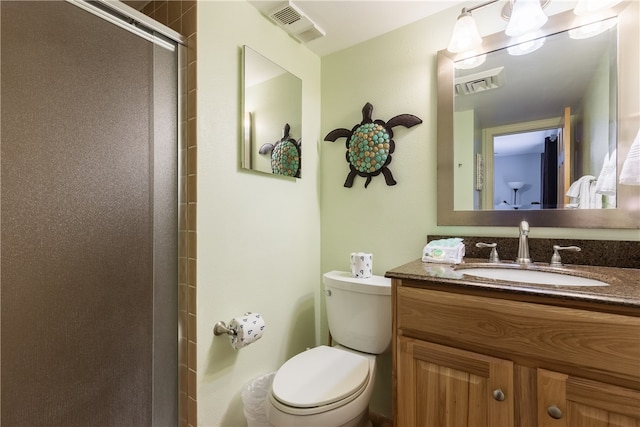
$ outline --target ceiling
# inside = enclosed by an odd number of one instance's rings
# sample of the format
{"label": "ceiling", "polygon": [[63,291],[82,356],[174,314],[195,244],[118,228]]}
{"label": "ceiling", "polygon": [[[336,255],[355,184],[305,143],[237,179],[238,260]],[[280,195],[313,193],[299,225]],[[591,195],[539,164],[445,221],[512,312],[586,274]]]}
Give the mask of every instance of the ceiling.
{"label": "ceiling", "polygon": [[536,154],[543,153],[545,149],[545,138],[550,137],[555,138],[558,134],[559,129],[548,129],[542,130],[504,135],[494,137],[494,157],[528,154]]}
{"label": "ceiling", "polygon": [[[319,56],[323,56],[349,47],[383,34],[464,2],[463,0],[386,1],[382,0],[365,1],[355,0],[294,0],[294,5],[319,27],[325,32],[325,36],[306,43],[307,47]],[[265,15],[276,8],[287,4],[287,1],[250,0],[248,2]],[[354,25],[354,22],[371,23],[363,25]]]}
{"label": "ceiling", "polygon": [[[325,32],[325,36],[306,43],[307,47],[319,56],[323,56],[352,46],[424,18],[456,5],[463,4],[465,0],[405,0],[294,0],[294,5],[319,27]],[[266,16],[270,11],[287,4],[288,0],[248,0],[249,3]],[[124,3],[140,11],[150,0],[123,0]],[[373,25],[353,25],[353,22],[376,23]],[[213,1],[225,1],[223,0],[209,0]]]}

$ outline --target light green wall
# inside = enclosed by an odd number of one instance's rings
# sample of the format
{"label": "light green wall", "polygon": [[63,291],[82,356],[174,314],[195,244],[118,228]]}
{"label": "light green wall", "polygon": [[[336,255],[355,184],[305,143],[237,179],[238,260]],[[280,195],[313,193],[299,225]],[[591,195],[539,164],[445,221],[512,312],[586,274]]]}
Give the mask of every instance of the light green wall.
{"label": "light green wall", "polygon": [[[316,328],[320,287],[320,229],[318,136],[320,132],[320,59],[265,18],[245,1],[224,2],[198,1],[198,94],[198,169],[197,248],[198,260],[197,283],[197,374],[198,424],[202,426],[246,426],[241,403],[241,387],[255,376],[274,371],[290,357],[317,343],[320,337]],[[241,112],[240,99],[241,47],[246,44],[302,79],[303,180],[248,172],[240,169],[240,146]],[[260,313],[265,317],[266,329],[262,339],[239,351],[232,350],[227,337],[214,337],[211,330],[217,321],[227,321],[247,311]]]}
{"label": "light green wall", "polygon": [[[366,101],[374,105],[373,118],[386,121],[395,115],[407,113],[420,117],[424,122],[409,129],[399,127],[393,128],[396,149],[389,167],[398,183],[394,186],[387,186],[382,175],[373,179],[368,188],[364,188],[364,178],[357,177],[352,188],[342,187],[349,170],[345,157],[345,140],[341,139],[334,143],[325,142],[321,153],[322,205],[322,270],[349,269],[349,253],[353,251],[373,252],[374,274],[384,275],[385,271],[419,257],[426,242],[426,234],[435,227],[436,197],[436,52],[448,43],[447,38],[455,18],[453,12],[450,19],[424,20],[348,49],[322,58],[322,135],[338,127],[350,128],[362,120],[361,110]],[[389,416],[392,412],[391,403],[391,353],[387,353],[378,358],[381,368],[378,372],[371,408],[376,412]],[[327,333],[323,322],[323,336]]]}

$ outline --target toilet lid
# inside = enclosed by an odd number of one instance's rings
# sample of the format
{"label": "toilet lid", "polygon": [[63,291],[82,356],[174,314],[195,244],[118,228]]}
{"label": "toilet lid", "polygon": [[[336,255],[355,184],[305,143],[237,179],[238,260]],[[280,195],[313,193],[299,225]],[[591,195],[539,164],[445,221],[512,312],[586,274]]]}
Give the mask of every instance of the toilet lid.
{"label": "toilet lid", "polygon": [[306,408],[326,405],[344,399],[362,388],[369,376],[369,362],[366,357],[333,347],[320,346],[301,353],[288,360],[278,371],[274,378],[272,386],[272,393],[279,401],[287,405],[302,408]]}

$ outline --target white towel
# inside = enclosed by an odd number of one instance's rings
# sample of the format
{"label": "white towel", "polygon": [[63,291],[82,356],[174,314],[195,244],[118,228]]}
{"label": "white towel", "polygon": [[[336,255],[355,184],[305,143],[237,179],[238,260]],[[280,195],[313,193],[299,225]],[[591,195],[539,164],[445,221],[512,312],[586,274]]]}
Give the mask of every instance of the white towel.
{"label": "white towel", "polygon": [[617,150],[614,150],[611,154],[607,153],[605,156],[602,168],[597,180],[595,192],[599,194],[610,196],[614,196],[616,193],[617,157]]}
{"label": "white towel", "polygon": [[449,238],[447,239],[433,240],[424,247],[422,254],[422,261],[425,262],[455,264],[461,263],[465,254],[465,246],[462,238]]}
{"label": "white towel", "polygon": [[580,209],[598,209],[602,207],[602,196],[595,193],[596,189],[596,178],[591,175],[585,175],[572,184],[566,194],[567,196],[571,198],[569,207],[574,207]]}
{"label": "white towel", "polygon": [[639,130],[633,142],[625,160],[620,174],[619,183],[626,185],[640,185],[640,130]]}

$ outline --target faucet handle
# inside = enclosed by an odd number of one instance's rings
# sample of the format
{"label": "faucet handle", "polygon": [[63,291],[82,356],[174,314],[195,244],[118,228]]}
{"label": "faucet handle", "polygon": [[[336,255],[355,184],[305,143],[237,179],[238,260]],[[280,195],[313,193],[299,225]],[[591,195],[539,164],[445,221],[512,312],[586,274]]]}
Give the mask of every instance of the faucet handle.
{"label": "faucet handle", "polygon": [[479,248],[492,248],[489,258],[489,262],[494,263],[496,263],[501,262],[500,261],[496,247],[497,247],[497,243],[489,243],[477,242],[475,246]]}
{"label": "faucet handle", "polygon": [[563,250],[576,252],[581,251],[581,248],[577,246],[569,246],[563,247],[558,245],[554,245],[553,248],[554,252],[551,259],[550,264],[551,267],[559,267],[563,266],[561,259],[561,258],[558,251]]}

